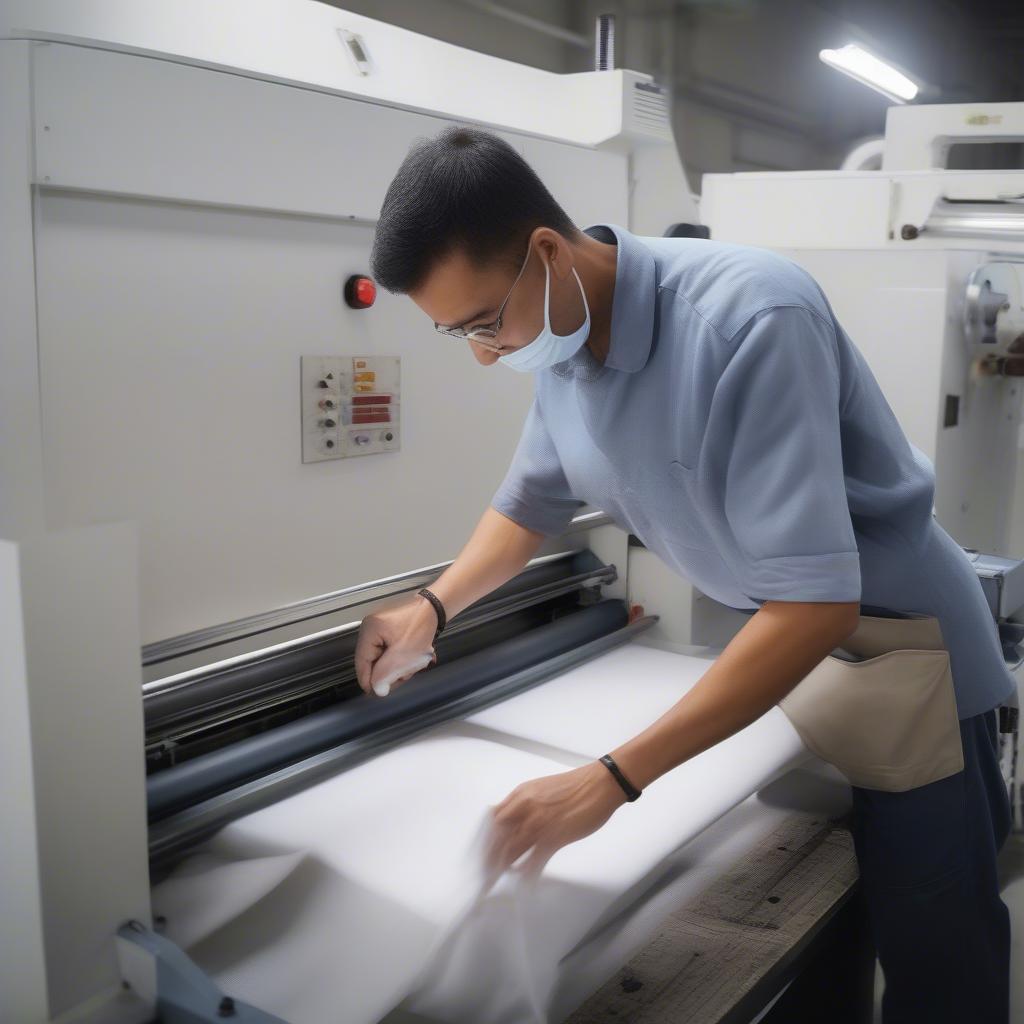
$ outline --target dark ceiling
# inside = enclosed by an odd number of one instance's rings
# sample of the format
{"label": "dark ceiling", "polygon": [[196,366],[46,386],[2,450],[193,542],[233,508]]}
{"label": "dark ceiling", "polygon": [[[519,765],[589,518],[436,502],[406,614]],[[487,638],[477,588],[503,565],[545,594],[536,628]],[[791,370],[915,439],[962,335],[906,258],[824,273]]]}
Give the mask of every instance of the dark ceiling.
{"label": "dark ceiling", "polygon": [[932,102],[963,102],[1024,100],[1024,0],[884,0],[826,0],[821,4],[839,16],[888,41],[902,57],[904,64],[940,90]]}

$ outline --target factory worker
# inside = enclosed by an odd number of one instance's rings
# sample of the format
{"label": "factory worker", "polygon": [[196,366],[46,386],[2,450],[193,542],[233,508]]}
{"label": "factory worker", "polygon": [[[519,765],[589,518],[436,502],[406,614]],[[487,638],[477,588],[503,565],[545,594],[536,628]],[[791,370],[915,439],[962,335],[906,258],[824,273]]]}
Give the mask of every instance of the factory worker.
{"label": "factory worker", "polygon": [[[366,690],[431,649],[437,627],[520,572],[547,536],[560,534],[583,503],[600,508],[707,595],[751,617],[695,686],[667,713],[600,761],[522,784],[493,810],[490,865],[536,873],[559,848],[589,834],[666,772],[735,733],[772,708],[857,629],[864,608],[935,616],[949,655],[955,766],[903,791],[853,785],[854,839],[876,947],[885,976],[884,1014],[886,1022],[1004,1024],[1008,1018],[1009,916],[997,890],[996,855],[1008,831],[1009,806],[997,759],[997,708],[1014,689],[981,586],[966,555],[933,518],[934,467],[906,438],[872,375],[814,280],[792,262],[764,250],[697,239],[638,237],[615,223],[576,227],[521,156],[499,137],[458,126],[413,146],[386,193],[371,254],[374,277],[389,292],[407,294],[438,329],[437,344],[463,343],[490,372],[532,372],[536,394],[509,470],[460,555],[429,589],[364,620],[356,656],[359,683]],[[860,724],[866,746],[873,730]]]}

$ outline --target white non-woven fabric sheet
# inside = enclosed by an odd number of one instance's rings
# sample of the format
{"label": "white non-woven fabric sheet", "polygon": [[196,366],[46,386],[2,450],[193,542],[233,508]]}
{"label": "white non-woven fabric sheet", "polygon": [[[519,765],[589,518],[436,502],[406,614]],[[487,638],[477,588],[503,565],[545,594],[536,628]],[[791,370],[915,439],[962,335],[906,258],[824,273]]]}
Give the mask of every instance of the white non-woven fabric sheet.
{"label": "white non-woven fabric sheet", "polygon": [[[809,758],[786,715],[775,707],[750,726],[650,785],[639,802],[622,807],[600,831],[563,849],[552,858],[539,882],[503,895],[505,902],[486,901],[452,933],[433,967],[432,977],[409,1003],[417,1010],[446,1021],[541,1021],[559,981],[559,963],[583,936],[637,898],[668,856],[762,786]],[[631,644],[619,648],[520,695],[468,717],[458,729],[505,744],[523,742],[533,748],[589,761],[620,745],[669,710],[706,672],[711,660]],[[473,981],[482,959],[480,952],[490,946],[493,960],[504,956],[510,978],[525,956],[511,944],[499,954],[495,937],[512,920],[523,935],[528,969],[517,976],[529,978],[530,1000],[520,1000],[516,1015]]]}
{"label": "white non-woven fabric sheet", "polygon": [[587,760],[603,755],[638,733],[671,708],[695,684],[714,662],[710,657],[689,656],[632,643],[614,649],[596,659],[577,666],[544,684],[467,717],[464,722],[574,753]]}
{"label": "white non-woven fabric sheet", "polygon": [[159,906],[171,907],[175,911],[164,931],[165,936],[183,949],[189,949],[234,919],[279,887],[304,861],[305,853],[297,852],[277,856],[259,857],[238,861],[207,853],[197,854],[181,864],[175,874],[154,888],[153,894]]}
{"label": "white non-woven fabric sheet", "polygon": [[[153,912],[165,916],[169,938],[201,932],[191,918],[235,917],[187,948],[189,955],[230,993],[297,1024],[362,1023],[381,1019],[411,989],[447,930],[467,912],[481,889],[482,873],[478,855],[486,810],[521,782],[564,766],[491,742],[434,732],[227,826],[196,856],[187,859],[153,891]],[[281,875],[282,857],[302,860],[286,876]]]}
{"label": "white non-woven fabric sheet", "polygon": [[154,911],[168,917],[168,935],[199,935],[188,951],[227,991],[297,1024],[358,1023],[380,1020],[393,1006],[438,1021],[509,1022],[545,1021],[563,960],[585,936],[640,895],[667,857],[747,796],[807,756],[784,715],[776,709],[736,736],[659,780],[634,804],[623,806],[601,830],[555,854],[536,886],[508,876],[481,900],[481,830],[489,809],[519,783],[604,753],[666,711],[707,669],[709,661],[630,644],[460,723],[452,723],[228,826],[200,853],[154,890]]}

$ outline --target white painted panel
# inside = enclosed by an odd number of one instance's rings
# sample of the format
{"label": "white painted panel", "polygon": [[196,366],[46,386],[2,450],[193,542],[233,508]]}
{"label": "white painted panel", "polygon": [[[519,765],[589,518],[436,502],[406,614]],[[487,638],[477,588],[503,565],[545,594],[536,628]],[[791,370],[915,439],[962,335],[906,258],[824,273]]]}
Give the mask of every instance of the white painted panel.
{"label": "white painted panel", "polygon": [[45,185],[145,196],[368,219],[377,218],[387,185],[416,135],[433,135],[446,124],[443,120],[370,103],[159,60],[56,44],[36,46],[34,69],[36,148],[36,180]]}
{"label": "white painted panel", "polygon": [[[138,520],[142,538],[142,622],[148,642],[454,556],[504,473],[531,396],[530,378],[478,366],[460,343],[437,336],[409,299],[382,293],[371,311],[350,311],[341,301],[341,284],[350,273],[367,273],[375,219],[387,185],[414,138],[435,134],[448,122],[337,96],[139,56],[44,43],[35,50],[39,328],[47,525],[57,527],[122,518]],[[299,360],[302,355],[358,355],[402,358],[402,447],[355,469],[300,465]],[[628,222],[626,155],[499,133],[523,153],[577,223]]]}
{"label": "white painted panel", "polygon": [[28,44],[3,40],[0,44],[0,228],[4,244],[0,245],[0,482],[0,536],[17,540],[37,528],[43,518],[43,499],[34,281],[31,193],[29,179],[31,160],[30,67]]}
{"label": "white painted panel", "polygon": [[[410,299],[381,292],[371,310],[352,311],[342,303],[341,285],[351,273],[364,272],[373,230],[358,224],[60,193],[43,192],[39,205],[37,245],[47,513],[53,527],[129,518],[140,522],[143,636],[146,642],[275,607],[280,604],[454,557],[503,476],[531,399],[531,377],[477,364],[462,342],[440,336]],[[402,361],[402,450],[369,458],[301,464],[300,356],[326,354],[399,356]]]}
{"label": "white painted panel", "polygon": [[944,253],[853,252],[772,247],[807,269],[821,286],[843,328],[866,359],[909,439],[934,461],[936,451],[942,371],[944,356],[942,340],[946,324],[947,304],[946,257]]}
{"label": "white painted panel", "polygon": [[[843,327],[865,357],[910,441],[933,461],[936,474],[935,506],[940,523],[962,544],[998,554],[1012,554],[1015,431],[1020,415],[1020,388],[1015,380],[972,377],[961,322],[964,288],[970,270],[985,259],[984,253],[965,251],[853,251],[810,249],[781,251],[805,267],[821,285]],[[945,395],[959,396],[959,412],[957,426],[944,427]]]}
{"label": "white painted panel", "polygon": [[0,791],[0,934],[0,1019],[14,1021],[42,1021],[47,1015],[47,997],[38,860],[37,828],[20,571],[18,545],[0,539],[0,678],[3,684],[3,713],[0,717],[0,776],[4,781]]}
{"label": "white painted panel", "polygon": [[[120,992],[120,974],[114,938],[117,927],[129,919],[150,923],[141,685],[139,655],[136,532],[130,524],[110,523],[92,528],[40,536],[19,547],[27,675],[49,1011],[54,1018],[103,993],[112,999]],[[95,1019],[116,1020],[113,1012]]]}
{"label": "white painted panel", "polygon": [[844,176],[841,181],[824,177],[798,174],[704,174],[701,207],[702,222],[708,225],[715,240],[773,247],[833,248],[839,243],[848,248],[883,247],[888,238],[889,193],[890,183],[888,178],[866,172],[862,177]]}
{"label": "white painted panel", "polygon": [[522,155],[538,173],[555,198],[580,227],[595,223],[613,223],[629,228],[629,216],[627,172],[627,156],[607,151],[592,151],[538,139],[522,138]]}
{"label": "white painted panel", "polygon": [[[623,90],[639,73],[623,71],[587,72],[564,75],[451,44],[423,34],[311,0],[90,0],[5,0],[0,7],[0,36],[77,43],[94,49],[130,52],[374,101],[581,144],[593,146],[620,134],[623,115]],[[357,34],[370,60],[370,74],[361,75],[344,47],[339,31]]]}
{"label": "white painted panel", "polygon": [[[367,102],[144,57],[52,44],[36,46],[34,67],[35,99],[36,182],[47,186],[370,220],[376,220],[388,185],[414,139],[436,135],[450,121]],[[531,164],[573,218],[582,224],[604,220],[627,225],[626,155],[500,132]]]}

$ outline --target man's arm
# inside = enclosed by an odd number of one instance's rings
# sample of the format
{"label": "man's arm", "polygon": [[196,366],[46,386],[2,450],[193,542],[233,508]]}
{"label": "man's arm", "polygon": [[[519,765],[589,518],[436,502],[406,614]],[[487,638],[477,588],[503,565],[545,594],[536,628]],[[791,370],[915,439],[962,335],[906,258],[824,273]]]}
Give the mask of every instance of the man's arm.
{"label": "man's arm", "polygon": [[859,621],[859,602],[800,602],[768,601],[761,606],[687,694],[651,726],[612,752],[613,757],[632,784],[642,789],[667,772],[752,723],[790,692],[818,663],[855,630]]}
{"label": "man's arm", "polygon": [[[859,621],[859,602],[818,602],[800,603],[776,601],[765,603],[734,638],[697,684],[654,724],[610,753],[628,780],[642,790],[660,776],[745,727],[783,698],[817,663],[851,634]],[[521,865],[524,874],[537,875],[556,850],[595,831],[626,801],[622,788],[599,760],[580,767],[523,783],[495,807],[486,858],[492,879],[528,853]]]}
{"label": "man's arm", "polygon": [[[452,564],[430,588],[441,602],[449,619],[515,576],[535,554],[545,537],[562,533],[581,501],[573,498],[535,397],[506,476],[462,551]],[[424,598],[417,596],[364,618],[356,651],[357,678],[364,691],[371,692],[372,684],[401,671],[431,650],[437,621],[433,607]]]}
{"label": "man's arm", "polygon": [[449,618],[457,614],[519,573],[536,553],[544,539],[543,534],[527,529],[492,508],[487,508],[465,546],[452,564],[430,588],[441,601]]}
{"label": "man's arm", "polygon": [[[449,619],[519,573],[535,554],[544,538],[543,534],[526,529],[492,508],[487,508],[465,546],[455,560],[429,588],[441,602]],[[417,595],[367,616],[362,622],[355,658],[358,683],[365,692],[370,692],[372,678],[381,678],[402,667],[402,663],[431,649],[437,624],[435,611],[426,599]]]}

